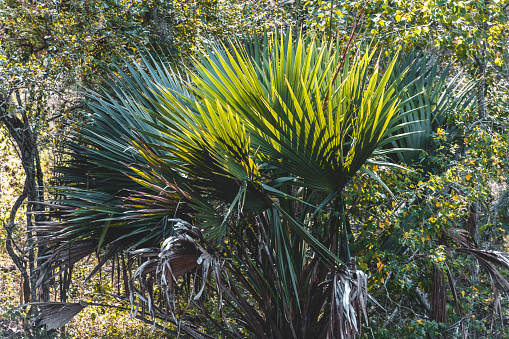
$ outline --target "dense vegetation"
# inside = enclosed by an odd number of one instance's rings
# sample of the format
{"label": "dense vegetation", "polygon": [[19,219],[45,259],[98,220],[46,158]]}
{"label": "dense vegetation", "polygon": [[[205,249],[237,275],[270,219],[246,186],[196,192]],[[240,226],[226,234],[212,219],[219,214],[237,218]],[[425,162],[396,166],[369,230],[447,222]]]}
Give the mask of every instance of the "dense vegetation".
{"label": "dense vegetation", "polygon": [[[403,337],[498,338],[507,336],[508,274],[509,189],[508,185],[509,109],[507,1],[238,1],[11,1],[0,2],[0,175],[0,247],[3,283],[16,285],[21,296],[0,305],[0,319],[23,320],[21,336],[83,336],[75,320],[65,332],[63,327],[77,314],[109,314],[114,318],[126,312],[141,320],[135,336],[147,331],[142,322],[154,325],[156,336],[200,338],[302,338]],[[105,337],[125,336],[109,329]]]}

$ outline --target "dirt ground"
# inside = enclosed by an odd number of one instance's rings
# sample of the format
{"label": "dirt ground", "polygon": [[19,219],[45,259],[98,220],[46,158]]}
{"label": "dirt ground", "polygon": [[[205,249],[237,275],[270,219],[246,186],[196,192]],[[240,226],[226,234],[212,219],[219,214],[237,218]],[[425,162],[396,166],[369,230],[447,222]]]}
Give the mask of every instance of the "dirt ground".
{"label": "dirt ground", "polygon": [[1,339],[8,338],[24,338],[24,331],[21,325],[20,324],[10,320],[4,318],[0,318],[0,337]]}
{"label": "dirt ground", "polygon": [[[4,253],[0,253],[0,339],[9,338],[24,338],[24,331],[20,319],[15,319],[14,309],[15,306],[19,305],[20,285],[21,280],[19,275],[16,271],[9,257]],[[10,319],[12,314],[14,317],[13,321]]]}

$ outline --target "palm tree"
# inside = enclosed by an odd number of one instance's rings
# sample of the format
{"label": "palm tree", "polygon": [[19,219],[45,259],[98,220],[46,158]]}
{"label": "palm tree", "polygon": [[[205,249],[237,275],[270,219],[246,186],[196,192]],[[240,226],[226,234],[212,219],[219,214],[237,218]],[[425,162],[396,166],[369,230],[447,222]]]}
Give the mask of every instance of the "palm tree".
{"label": "palm tree", "polygon": [[401,123],[407,114],[400,113],[399,82],[405,73],[391,77],[396,57],[382,70],[373,47],[341,52],[339,43],[331,44],[289,34],[265,35],[261,44],[255,39],[228,47],[218,45],[202,54],[185,78],[150,57],[127,66],[126,73],[119,69],[108,92],[91,94],[89,122],[69,141],[69,162],[59,170],[61,185],[57,189],[63,199],[53,206],[53,215],[64,221],[40,223],[39,230],[51,234],[44,240],[54,245],[52,253],[45,258],[40,283],[51,274],[57,275],[91,253],[104,250],[98,267],[126,249],[140,260],[133,274],[123,276],[134,308],[175,324],[190,338],[210,337],[188,324],[185,309],[193,309],[198,318],[225,337],[234,338],[250,335],[259,338],[349,338],[361,332],[362,316],[367,321],[367,277],[356,265],[353,237],[345,210],[343,191],[350,179],[367,164],[392,165],[383,161],[385,154],[403,151],[390,145],[409,134],[399,132],[411,122]]}

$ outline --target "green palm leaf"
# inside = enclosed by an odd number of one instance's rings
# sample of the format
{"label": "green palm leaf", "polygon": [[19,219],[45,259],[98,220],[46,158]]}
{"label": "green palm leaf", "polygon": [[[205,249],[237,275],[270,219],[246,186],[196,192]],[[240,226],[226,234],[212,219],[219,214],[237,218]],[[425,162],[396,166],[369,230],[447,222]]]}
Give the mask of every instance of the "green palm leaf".
{"label": "green palm leaf", "polygon": [[[302,36],[293,37],[290,33],[265,37],[261,51],[257,42],[244,47],[239,44],[214,46],[194,62],[195,69],[186,80],[149,56],[119,73],[104,94],[91,93],[91,121],[69,142],[70,159],[66,167],[59,169],[63,185],[56,190],[65,197],[60,203],[70,207],[62,216],[65,222],[53,238],[61,246],[53,253],[60,253],[80,242],[88,245],[86,253],[106,247],[120,250],[125,248],[156,247],[175,232],[172,220],[181,219],[198,226],[204,234],[199,240],[209,255],[215,256],[215,284],[220,296],[228,294],[243,313],[238,316],[248,324],[260,324],[259,311],[264,310],[270,333],[295,331],[291,317],[307,309],[313,312],[309,319],[318,322],[328,318],[332,286],[323,287],[304,281],[311,274],[325,281],[329,275],[344,269],[341,240],[349,238],[334,213],[343,202],[342,192],[349,181],[363,166],[394,150],[387,147],[409,134],[402,134],[407,115],[398,113],[401,100],[400,81],[405,72],[391,78],[396,58],[382,72],[374,48],[361,47],[347,55],[343,70],[339,51],[332,45]],[[258,303],[254,308],[233,285],[240,281]],[[53,255],[48,268],[57,268],[65,257],[61,255]],[[219,253],[231,254],[232,262],[228,265],[220,265]],[[237,281],[229,280],[230,288],[220,286],[219,279],[234,274]],[[316,220],[325,209],[332,213],[322,225]],[[338,290],[350,283],[346,279],[333,288]],[[210,283],[205,271],[200,286]],[[83,257],[80,252],[74,255],[73,263]],[[309,306],[311,295],[318,304]],[[261,330],[252,325],[250,330],[254,333]],[[230,253],[235,246],[238,253]]]}

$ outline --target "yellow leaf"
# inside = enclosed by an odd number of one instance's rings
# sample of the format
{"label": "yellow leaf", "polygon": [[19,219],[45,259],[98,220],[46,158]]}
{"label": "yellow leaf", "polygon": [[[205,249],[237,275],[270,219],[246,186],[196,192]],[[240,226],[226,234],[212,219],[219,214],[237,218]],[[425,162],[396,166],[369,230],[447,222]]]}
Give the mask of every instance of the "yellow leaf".
{"label": "yellow leaf", "polygon": [[423,325],[424,323],[424,321],[420,319],[421,320],[417,320],[417,324],[419,325]]}
{"label": "yellow leaf", "polygon": [[464,297],[465,295],[465,291],[461,291],[462,296]]}
{"label": "yellow leaf", "polygon": [[397,22],[400,22],[401,20],[401,15],[396,15],[395,18]]}
{"label": "yellow leaf", "polygon": [[470,174],[472,173],[468,173],[465,177],[468,182],[470,180],[472,175]]}
{"label": "yellow leaf", "polygon": [[458,195],[454,195],[453,198],[453,200],[457,200],[456,201],[460,199]]}

